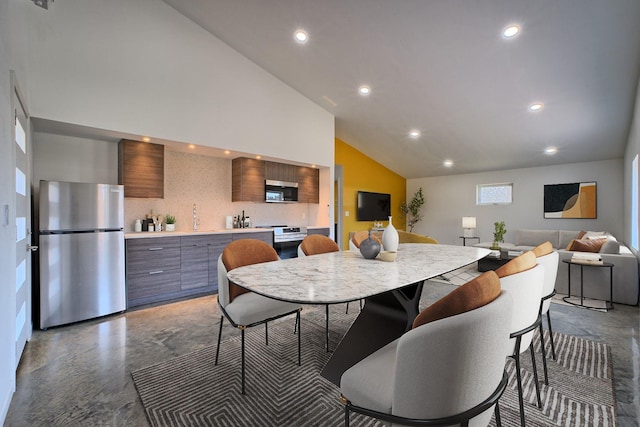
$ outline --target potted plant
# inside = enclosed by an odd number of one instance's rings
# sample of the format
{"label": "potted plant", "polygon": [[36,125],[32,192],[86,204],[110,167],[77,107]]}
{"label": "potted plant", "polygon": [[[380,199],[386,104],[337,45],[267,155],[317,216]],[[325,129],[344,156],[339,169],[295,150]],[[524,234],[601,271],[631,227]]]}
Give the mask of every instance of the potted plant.
{"label": "potted plant", "polygon": [[507,232],[504,220],[499,222],[494,222],[494,238],[493,243],[490,250],[500,250],[499,243],[504,243],[504,236]]}
{"label": "potted plant", "polygon": [[420,211],[425,202],[422,187],[420,187],[408,204],[404,201],[401,206],[401,210],[405,215],[407,219],[407,225],[409,228],[409,232],[412,232],[415,225],[418,222],[422,219],[422,215]]}
{"label": "potted plant", "polygon": [[165,219],[166,225],[166,231],[175,231],[175,226],[176,220],[175,216],[168,214],[167,214]]}

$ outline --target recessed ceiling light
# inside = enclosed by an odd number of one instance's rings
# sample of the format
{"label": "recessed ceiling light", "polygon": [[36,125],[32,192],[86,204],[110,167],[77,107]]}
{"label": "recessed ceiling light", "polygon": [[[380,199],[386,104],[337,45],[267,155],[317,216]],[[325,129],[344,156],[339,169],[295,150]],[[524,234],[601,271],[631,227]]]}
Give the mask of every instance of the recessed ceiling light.
{"label": "recessed ceiling light", "polygon": [[363,85],[361,86],[360,86],[358,90],[361,95],[366,96],[370,94],[371,90],[369,86]]}
{"label": "recessed ceiling light", "polygon": [[195,149],[195,145],[194,144],[190,144],[187,146],[191,149]]}
{"label": "recessed ceiling light", "polygon": [[224,154],[229,155],[230,154],[230,150],[224,150]]}
{"label": "recessed ceiling light", "polygon": [[513,38],[519,34],[520,30],[519,26],[514,24],[505,27],[502,34],[506,38]]}
{"label": "recessed ceiling light", "polygon": [[552,155],[556,154],[558,150],[557,147],[556,147],[551,146],[544,149],[544,153],[547,155]]}
{"label": "recessed ceiling light", "polygon": [[528,108],[530,112],[535,112],[539,111],[543,109],[543,104],[541,103],[532,103],[534,104],[530,104]]}
{"label": "recessed ceiling light", "polygon": [[298,29],[300,30],[296,30],[294,34],[294,38],[298,43],[303,44],[307,42],[308,40],[308,35],[304,30]]}
{"label": "recessed ceiling light", "polygon": [[151,139],[148,137],[143,137],[142,140],[144,142],[150,142]]}
{"label": "recessed ceiling light", "polygon": [[261,156],[260,155],[256,155],[255,158],[259,160],[260,158],[261,160]]}
{"label": "recessed ceiling light", "polygon": [[448,167],[448,168],[453,166],[453,164],[454,164],[452,160],[448,159],[447,159],[443,161],[443,166]]}
{"label": "recessed ceiling light", "polygon": [[419,130],[414,130],[416,129],[409,131],[409,137],[413,139],[415,139],[419,138],[421,134]]}

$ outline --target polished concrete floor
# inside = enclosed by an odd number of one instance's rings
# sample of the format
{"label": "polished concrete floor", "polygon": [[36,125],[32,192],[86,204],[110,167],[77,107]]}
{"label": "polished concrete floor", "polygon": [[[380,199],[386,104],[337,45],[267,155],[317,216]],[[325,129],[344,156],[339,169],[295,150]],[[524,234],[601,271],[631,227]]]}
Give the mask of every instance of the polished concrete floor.
{"label": "polished concrete floor", "polygon": [[[148,422],[131,377],[131,371],[216,343],[219,316],[215,296],[208,296],[139,310],[64,327],[52,328],[46,331],[35,331],[24,352],[17,374],[17,389],[12,401],[4,426],[147,426]],[[555,331],[609,343],[612,351],[619,426],[640,426],[640,308],[616,304],[615,309],[606,313],[574,307],[552,304],[551,309],[553,327]],[[423,293],[422,304],[427,304],[452,290],[452,285],[429,282]],[[226,328],[222,335],[226,337],[236,331],[225,322]],[[331,309],[344,310],[344,304]],[[304,308],[303,313],[319,308]]]}

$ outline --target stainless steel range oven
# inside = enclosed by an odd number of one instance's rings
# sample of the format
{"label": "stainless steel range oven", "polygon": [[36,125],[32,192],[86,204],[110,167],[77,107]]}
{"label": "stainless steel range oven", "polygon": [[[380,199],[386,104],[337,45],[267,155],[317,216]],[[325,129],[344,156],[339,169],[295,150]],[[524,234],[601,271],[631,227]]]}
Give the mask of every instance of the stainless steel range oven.
{"label": "stainless steel range oven", "polygon": [[260,226],[260,228],[272,228],[274,233],[274,248],[280,257],[282,259],[293,258],[297,257],[297,247],[307,235],[307,228],[303,226],[292,227],[280,225],[278,226]]}

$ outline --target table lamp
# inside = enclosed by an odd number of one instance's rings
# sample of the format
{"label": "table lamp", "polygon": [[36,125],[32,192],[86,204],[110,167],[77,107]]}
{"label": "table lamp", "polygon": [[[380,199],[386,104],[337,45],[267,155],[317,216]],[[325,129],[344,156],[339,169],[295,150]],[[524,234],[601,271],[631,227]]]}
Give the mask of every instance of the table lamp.
{"label": "table lamp", "polygon": [[476,225],[476,217],[463,217],[462,219],[463,235],[465,237],[474,237],[475,233]]}

